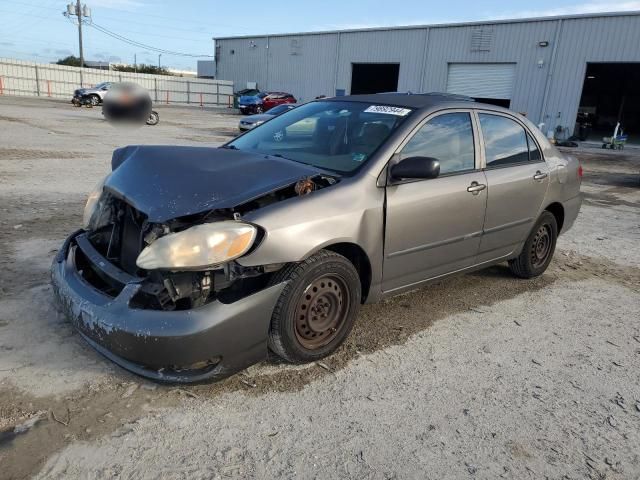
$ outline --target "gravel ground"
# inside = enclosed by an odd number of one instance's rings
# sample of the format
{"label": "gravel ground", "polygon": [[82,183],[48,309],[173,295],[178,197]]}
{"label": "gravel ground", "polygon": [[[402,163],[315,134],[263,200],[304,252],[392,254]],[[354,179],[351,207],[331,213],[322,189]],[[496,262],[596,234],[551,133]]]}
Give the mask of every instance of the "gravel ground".
{"label": "gravel ground", "polygon": [[115,367],[87,347],[54,308],[46,270],[63,237],[79,225],[84,198],[98,178],[107,173],[112,148],[131,143],[216,145],[233,135],[238,117],[219,112],[172,107],[161,108],[159,126],[119,131],[104,125],[99,110],[77,109],[61,102],[0,97],[0,412],[0,478],[369,478],[640,478],[640,187],[640,154],[626,152],[573,151],[585,164],[585,203],[574,228],[560,239],[556,256],[547,273],[532,282],[514,279],[503,265],[449,280],[362,309],[352,336],[342,349],[322,363],[304,366],[263,363],[220,383],[179,388],[150,384]]}

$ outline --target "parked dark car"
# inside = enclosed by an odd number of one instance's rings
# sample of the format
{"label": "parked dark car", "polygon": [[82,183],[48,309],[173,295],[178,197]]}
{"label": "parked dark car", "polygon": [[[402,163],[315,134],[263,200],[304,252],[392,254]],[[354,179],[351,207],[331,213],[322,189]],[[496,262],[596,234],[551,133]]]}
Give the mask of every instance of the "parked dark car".
{"label": "parked dark car", "polygon": [[252,115],[242,118],[239,122],[239,129],[241,132],[249,130],[256,127],[269,120],[298,106],[297,104],[283,104],[272,108],[266,113]]}
{"label": "parked dark car", "polygon": [[452,275],[506,262],[517,277],[532,278],[543,274],[552,259],[558,234],[571,228],[581,205],[580,186],[582,171],[578,161],[559,152],[529,120],[504,108],[435,95],[382,94],[339,97],[310,102],[274,118],[218,148],[162,146],[128,146],[114,151],[110,174],[89,194],[81,228],[65,241],[52,264],[53,287],[60,304],[75,327],[92,347],[124,368],[143,376],[162,381],[189,382],[221,378],[266,358],[269,351],[292,363],[316,361],[332,353],[343,343],[353,327],[361,303],[372,303]]}

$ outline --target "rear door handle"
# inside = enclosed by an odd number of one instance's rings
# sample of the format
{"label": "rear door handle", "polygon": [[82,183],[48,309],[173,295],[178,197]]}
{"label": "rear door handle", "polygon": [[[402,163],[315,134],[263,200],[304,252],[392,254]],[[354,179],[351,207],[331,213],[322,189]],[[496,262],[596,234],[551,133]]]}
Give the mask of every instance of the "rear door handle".
{"label": "rear door handle", "polygon": [[544,173],[540,171],[537,171],[535,175],[533,176],[534,180],[538,180],[536,181],[542,180],[548,177],[548,173]]}
{"label": "rear door handle", "polygon": [[471,185],[466,190],[474,195],[478,195],[480,191],[484,190],[487,186],[484,184],[479,184],[479,183],[475,181],[471,183]]}

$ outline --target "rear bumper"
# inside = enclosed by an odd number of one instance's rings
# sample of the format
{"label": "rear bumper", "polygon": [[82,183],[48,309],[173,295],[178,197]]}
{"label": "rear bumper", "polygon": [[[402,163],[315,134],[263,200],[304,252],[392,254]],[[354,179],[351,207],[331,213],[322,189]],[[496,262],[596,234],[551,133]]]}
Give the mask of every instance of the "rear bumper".
{"label": "rear bumper", "polygon": [[570,199],[563,202],[564,212],[564,220],[562,229],[560,233],[562,234],[569,230],[573,225],[579,213],[582,204],[583,198],[583,194],[579,193],[578,195]]}
{"label": "rear bumper", "polygon": [[[131,308],[128,304],[141,287],[141,279],[132,278],[116,297],[110,297],[92,286],[82,276],[75,264],[76,237],[83,232],[77,232],[68,238],[52,264],[52,282],[57,300],[71,323],[94,349],[127,370],[142,376],[160,381],[185,383],[221,379],[266,358],[268,330],[272,311],[284,284],[273,286],[228,304],[215,301],[196,309],[171,312]],[[116,267],[105,260],[111,269]]]}

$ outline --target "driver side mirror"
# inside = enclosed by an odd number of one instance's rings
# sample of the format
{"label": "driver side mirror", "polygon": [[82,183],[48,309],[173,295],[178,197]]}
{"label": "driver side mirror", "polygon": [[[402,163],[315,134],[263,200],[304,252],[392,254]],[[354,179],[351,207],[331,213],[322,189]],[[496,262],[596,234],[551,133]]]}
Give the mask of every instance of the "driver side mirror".
{"label": "driver side mirror", "polygon": [[396,180],[403,179],[432,179],[438,177],[440,170],[440,164],[437,159],[430,157],[415,156],[413,157],[409,157],[402,160],[391,167],[391,177]]}

